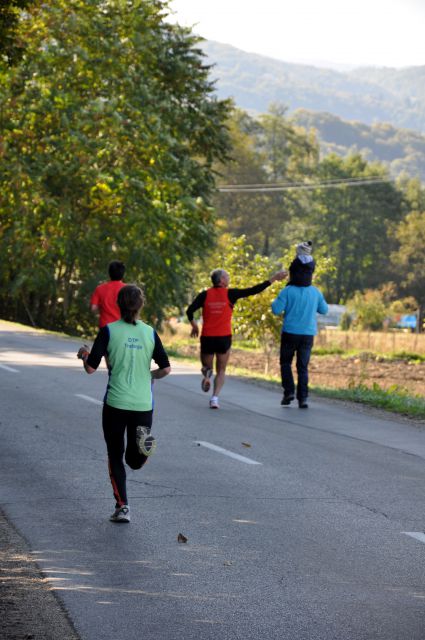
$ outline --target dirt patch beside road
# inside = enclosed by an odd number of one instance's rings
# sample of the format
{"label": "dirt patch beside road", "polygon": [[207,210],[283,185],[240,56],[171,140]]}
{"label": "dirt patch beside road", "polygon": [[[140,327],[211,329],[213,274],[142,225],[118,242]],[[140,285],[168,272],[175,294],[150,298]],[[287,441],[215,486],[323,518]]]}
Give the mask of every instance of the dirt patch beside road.
{"label": "dirt patch beside road", "polygon": [[370,386],[376,383],[383,389],[388,389],[395,385],[405,389],[412,395],[424,395],[425,389],[425,363],[416,364],[405,361],[385,361],[381,362],[369,359],[364,359],[357,357],[343,358],[336,356],[313,356],[310,369],[312,385],[335,388],[346,388],[350,385],[364,384]]}
{"label": "dirt patch beside road", "polygon": [[[316,386],[340,389],[354,385],[363,384],[371,387],[375,382],[384,390],[396,385],[405,389],[412,395],[425,395],[425,363],[415,364],[404,360],[392,361],[378,360],[369,354],[362,354],[354,357],[344,357],[337,355],[319,356],[313,355],[310,362],[310,385]],[[266,356],[262,353],[233,348],[230,360],[232,366],[246,369],[254,373],[265,373]],[[200,348],[196,345],[178,347],[179,353],[192,357],[198,357]],[[276,352],[270,360],[269,374],[278,377],[280,376],[279,364],[279,356]]]}
{"label": "dirt patch beside road", "polygon": [[25,542],[0,511],[0,603],[1,639],[9,640],[79,640],[79,637],[73,628],[64,609],[57,599],[34,561]]}

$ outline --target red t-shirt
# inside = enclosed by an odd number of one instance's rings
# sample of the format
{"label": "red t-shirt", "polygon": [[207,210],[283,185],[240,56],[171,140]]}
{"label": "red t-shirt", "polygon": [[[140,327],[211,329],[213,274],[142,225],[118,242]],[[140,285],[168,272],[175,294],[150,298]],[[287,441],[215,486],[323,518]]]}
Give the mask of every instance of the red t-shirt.
{"label": "red t-shirt", "polygon": [[126,284],[121,281],[113,280],[97,286],[91,297],[90,305],[98,305],[100,314],[99,317],[99,327],[102,327],[109,323],[121,319],[121,314],[117,302],[118,291]]}

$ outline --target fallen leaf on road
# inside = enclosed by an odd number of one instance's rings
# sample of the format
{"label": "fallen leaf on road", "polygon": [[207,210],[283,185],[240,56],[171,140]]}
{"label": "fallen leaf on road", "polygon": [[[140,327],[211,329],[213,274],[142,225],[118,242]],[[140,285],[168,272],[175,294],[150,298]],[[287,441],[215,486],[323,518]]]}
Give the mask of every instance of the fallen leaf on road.
{"label": "fallen leaf on road", "polygon": [[177,537],[177,541],[180,543],[187,543],[188,539],[188,538],[181,533],[179,533]]}
{"label": "fallen leaf on road", "polygon": [[245,447],[249,448],[249,447],[253,446],[251,444],[246,442],[242,442],[241,444]]}

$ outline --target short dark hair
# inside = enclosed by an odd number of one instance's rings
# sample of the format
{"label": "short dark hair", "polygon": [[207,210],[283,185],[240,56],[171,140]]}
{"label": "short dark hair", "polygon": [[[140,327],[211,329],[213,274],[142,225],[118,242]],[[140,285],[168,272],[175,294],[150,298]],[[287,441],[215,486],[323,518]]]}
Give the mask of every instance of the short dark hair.
{"label": "short dark hair", "polygon": [[108,269],[109,275],[111,280],[122,280],[123,277],[125,272],[125,266],[123,262],[115,260],[110,263]]}
{"label": "short dark hair", "polygon": [[225,270],[221,268],[220,268],[213,270],[210,275],[213,286],[217,286],[220,284],[221,278],[225,272]]}
{"label": "short dark hair", "polygon": [[143,290],[138,286],[134,284],[128,284],[121,288],[118,294],[117,302],[120,309],[122,319],[127,323],[134,324],[139,312],[145,303],[145,296]]}

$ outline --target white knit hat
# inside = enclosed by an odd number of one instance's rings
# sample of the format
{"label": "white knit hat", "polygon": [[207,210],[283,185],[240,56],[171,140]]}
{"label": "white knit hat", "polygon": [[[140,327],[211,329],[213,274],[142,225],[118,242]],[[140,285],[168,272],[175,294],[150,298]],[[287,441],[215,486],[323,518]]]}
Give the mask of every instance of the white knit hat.
{"label": "white knit hat", "polygon": [[301,243],[296,246],[296,252],[297,256],[304,255],[311,255],[312,251],[312,242],[310,241],[306,241]]}

